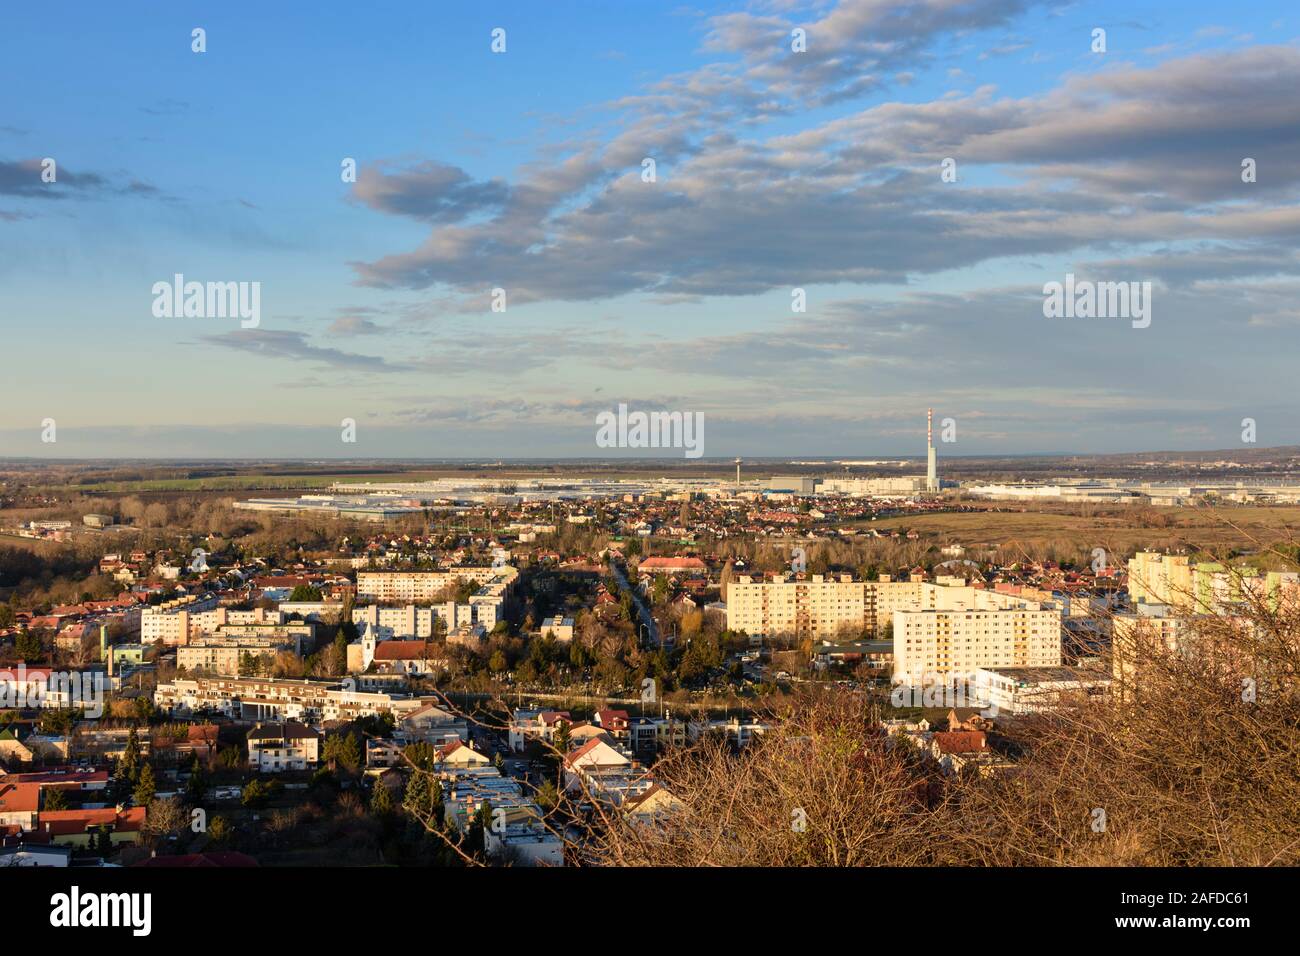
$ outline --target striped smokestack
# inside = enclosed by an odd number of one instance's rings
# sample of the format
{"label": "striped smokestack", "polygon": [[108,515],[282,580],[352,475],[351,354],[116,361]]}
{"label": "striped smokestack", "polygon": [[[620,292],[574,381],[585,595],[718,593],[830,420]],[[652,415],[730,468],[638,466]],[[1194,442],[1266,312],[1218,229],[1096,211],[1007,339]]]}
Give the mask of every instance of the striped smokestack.
{"label": "striped smokestack", "polygon": [[933,408],[927,408],[927,463],[926,490],[930,492],[936,492],[940,489],[937,477],[936,451],[933,444],[932,425]]}

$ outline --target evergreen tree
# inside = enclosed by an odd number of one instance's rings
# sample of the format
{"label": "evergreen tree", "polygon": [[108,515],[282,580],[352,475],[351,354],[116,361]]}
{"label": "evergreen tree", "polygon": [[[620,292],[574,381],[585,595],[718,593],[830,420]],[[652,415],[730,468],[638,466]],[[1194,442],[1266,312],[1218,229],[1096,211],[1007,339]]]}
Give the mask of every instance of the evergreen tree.
{"label": "evergreen tree", "polygon": [[431,779],[427,773],[417,770],[411,776],[406,785],[403,801],[403,807],[413,816],[422,821],[429,815],[432,805],[432,796]]}
{"label": "evergreen tree", "polygon": [[554,739],[554,745],[561,759],[568,754],[571,742],[571,735],[569,726],[566,721],[560,720],[557,724]]}
{"label": "evergreen tree", "polygon": [[19,658],[27,662],[34,662],[42,660],[44,656],[43,645],[39,633],[32,632],[25,629],[15,637],[15,650]]}
{"label": "evergreen tree", "polygon": [[132,786],[137,782],[140,760],[140,747],[136,729],[133,724],[130,729],[126,746],[118,765],[118,772],[120,777]]}
{"label": "evergreen tree", "polygon": [[191,803],[198,804],[203,800],[207,787],[206,776],[196,752],[193,756],[190,766],[190,776],[186,788],[187,797]]}
{"label": "evergreen tree", "polygon": [[557,805],[559,798],[557,786],[554,782],[548,779],[544,781],[537,789],[534,794],[534,801],[544,810],[548,810],[552,809]]}
{"label": "evergreen tree", "polygon": [[386,783],[381,779],[375,781],[372,792],[370,806],[371,811],[375,816],[385,817],[391,814],[394,808],[394,803],[391,791]]}
{"label": "evergreen tree", "polygon": [[154,798],[156,791],[155,775],[152,766],[146,762],[141,769],[133,795],[133,801],[138,806],[147,806]]}

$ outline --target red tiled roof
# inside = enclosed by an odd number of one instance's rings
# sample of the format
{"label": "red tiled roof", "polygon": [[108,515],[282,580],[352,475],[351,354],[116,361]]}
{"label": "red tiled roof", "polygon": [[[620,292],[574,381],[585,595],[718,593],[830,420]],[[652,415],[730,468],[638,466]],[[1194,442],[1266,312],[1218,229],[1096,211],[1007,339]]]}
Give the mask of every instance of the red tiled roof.
{"label": "red tiled roof", "polygon": [[65,605],[53,607],[50,611],[49,616],[57,618],[62,617],[80,616],[87,613],[87,607],[81,604],[75,604],[73,605]]}
{"label": "red tiled roof", "polygon": [[146,819],[146,807],[134,807],[120,812],[111,808],[41,812],[38,817],[38,827],[40,831],[54,836],[79,834],[94,826],[113,825],[115,832],[139,832]]}
{"label": "red tiled roof", "polygon": [[630,717],[627,711],[614,709],[604,709],[597,712],[601,726],[612,726],[620,722],[626,725],[629,721]]}
{"label": "red tiled roof", "polygon": [[427,644],[423,641],[390,640],[382,642],[376,645],[374,656],[376,660],[386,661],[399,660],[413,660],[436,659],[437,647],[431,644]]}
{"label": "red tiled roof", "polygon": [[702,560],[696,557],[652,557],[642,560],[638,566],[638,570],[670,570],[677,569],[706,570],[706,565]]}
{"label": "red tiled roof", "polygon": [[7,777],[5,781],[17,784],[33,784],[64,789],[80,787],[87,783],[107,783],[109,776],[108,770],[83,771],[76,769],[65,769],[58,773],[53,769],[37,772],[18,774]]}
{"label": "red tiled roof", "polygon": [[[8,667],[0,668],[0,682],[15,683],[21,680],[28,682],[34,681],[47,682],[52,672],[48,666],[38,667],[32,667],[20,663]],[[20,666],[23,670],[19,670]]]}
{"label": "red tiled roof", "polygon": [[933,739],[941,752],[948,754],[954,754],[980,752],[986,750],[986,734],[981,731],[956,731],[952,732],[935,732]]}
{"label": "red tiled roof", "polygon": [[0,783],[0,813],[27,813],[36,812],[39,808],[41,785],[37,783],[22,783],[16,784]]}

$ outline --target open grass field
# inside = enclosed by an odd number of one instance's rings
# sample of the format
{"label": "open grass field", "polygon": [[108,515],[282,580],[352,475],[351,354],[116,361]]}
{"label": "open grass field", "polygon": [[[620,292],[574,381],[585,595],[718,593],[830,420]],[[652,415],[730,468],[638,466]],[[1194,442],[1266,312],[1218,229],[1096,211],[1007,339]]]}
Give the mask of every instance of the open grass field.
{"label": "open grass field", "polygon": [[428,477],[384,472],[364,475],[242,475],[99,482],[51,486],[49,490],[66,493],[109,494],[129,494],[145,492],[291,490],[325,489],[334,482],[392,481],[401,480],[423,480]]}
{"label": "open grass field", "polygon": [[868,523],[881,532],[904,529],[939,538],[944,542],[973,546],[1019,542],[1028,545],[1051,545],[1088,548],[1101,547],[1121,553],[1158,546],[1180,546],[1196,549],[1234,548],[1245,551],[1300,538],[1300,507],[1233,507],[1219,509],[1187,508],[1112,510],[1092,516],[1048,511],[955,513],[898,517]]}
{"label": "open grass field", "polygon": [[12,548],[17,548],[30,551],[44,555],[52,554],[68,547],[68,542],[45,539],[37,539],[29,538],[0,531],[0,546]]}

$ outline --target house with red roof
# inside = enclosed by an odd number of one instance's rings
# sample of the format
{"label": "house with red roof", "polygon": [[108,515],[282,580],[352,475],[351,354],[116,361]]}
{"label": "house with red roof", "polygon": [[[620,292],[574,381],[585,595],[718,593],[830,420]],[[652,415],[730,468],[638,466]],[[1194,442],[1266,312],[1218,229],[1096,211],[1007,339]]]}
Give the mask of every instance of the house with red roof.
{"label": "house with red roof", "polygon": [[442,763],[449,767],[465,768],[474,767],[484,767],[490,765],[492,761],[477,751],[469,744],[457,739],[443,747],[440,754]]}
{"label": "house with red roof", "polygon": [[0,825],[17,826],[29,831],[35,827],[41,805],[41,786],[37,783],[10,783],[6,778],[0,781]]}
{"label": "house with red roof", "polygon": [[428,674],[446,667],[448,661],[441,656],[442,645],[419,640],[388,640],[374,644],[372,659],[379,671],[412,674]]}
{"label": "house with red roof", "polygon": [[930,742],[931,753],[944,771],[949,774],[956,773],[969,766],[974,767],[982,772],[1010,765],[987,746],[986,733],[977,729],[933,733]]}
{"label": "house with red roof", "polygon": [[91,846],[91,841],[99,832],[107,830],[112,845],[137,842],[145,824],[147,812],[145,807],[134,807],[126,810],[110,807],[99,809],[86,809],[41,812],[38,817],[36,830],[53,844],[86,847]]}
{"label": "house with red roof", "polygon": [[625,740],[628,735],[630,716],[626,710],[616,709],[603,709],[596,712],[593,717],[593,723],[600,727],[616,739]]}

